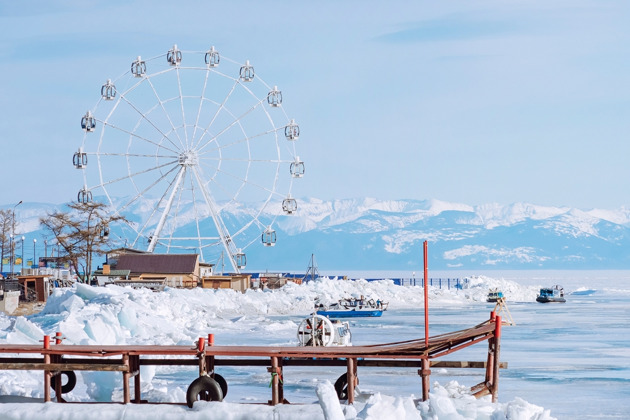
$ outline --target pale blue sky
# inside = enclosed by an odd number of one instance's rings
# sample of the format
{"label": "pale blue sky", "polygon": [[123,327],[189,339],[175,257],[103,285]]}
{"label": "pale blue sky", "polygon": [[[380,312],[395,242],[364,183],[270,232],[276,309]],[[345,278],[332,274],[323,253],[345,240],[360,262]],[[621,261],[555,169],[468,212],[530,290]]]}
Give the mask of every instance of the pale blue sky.
{"label": "pale blue sky", "polygon": [[74,200],[83,180],[71,163],[71,157],[83,140],[78,120],[92,106],[105,79],[123,74],[138,55],[152,57],[165,53],[175,43],[183,49],[201,51],[213,45],[231,59],[252,62],[268,83],[281,85],[285,107],[301,123],[300,155],[307,165],[307,174],[294,191],[294,195],[327,199],[356,197],[438,199],[469,204],[527,202],[533,204],[612,209],[630,205],[630,2],[625,0],[519,1],[331,1],[305,2],[275,1],[5,1],[0,1],[0,126],[2,142],[2,205],[24,200],[59,203]]}

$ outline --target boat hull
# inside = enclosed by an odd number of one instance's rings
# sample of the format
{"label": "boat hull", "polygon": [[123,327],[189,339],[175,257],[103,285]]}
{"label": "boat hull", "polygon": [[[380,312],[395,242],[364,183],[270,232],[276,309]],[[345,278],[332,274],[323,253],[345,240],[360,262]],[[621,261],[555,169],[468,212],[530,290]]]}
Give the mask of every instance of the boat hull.
{"label": "boat hull", "polygon": [[536,301],[542,303],[565,303],[566,299],[562,297],[555,297],[557,298],[551,297],[540,297],[540,296],[536,298]]}
{"label": "boat hull", "polygon": [[321,310],[316,312],[319,315],[325,316],[331,318],[344,318],[367,317],[378,317],[382,316],[383,310]]}

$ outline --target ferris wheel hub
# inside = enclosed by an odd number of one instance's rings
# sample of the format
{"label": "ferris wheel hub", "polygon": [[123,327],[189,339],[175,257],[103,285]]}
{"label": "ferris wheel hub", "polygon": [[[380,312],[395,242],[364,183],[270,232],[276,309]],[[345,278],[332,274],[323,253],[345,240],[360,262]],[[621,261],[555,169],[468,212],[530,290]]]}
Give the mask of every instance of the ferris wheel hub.
{"label": "ferris wheel hub", "polygon": [[178,158],[178,163],[183,166],[191,167],[192,166],[196,166],[198,163],[198,156],[196,152],[192,150],[188,150],[181,153]]}

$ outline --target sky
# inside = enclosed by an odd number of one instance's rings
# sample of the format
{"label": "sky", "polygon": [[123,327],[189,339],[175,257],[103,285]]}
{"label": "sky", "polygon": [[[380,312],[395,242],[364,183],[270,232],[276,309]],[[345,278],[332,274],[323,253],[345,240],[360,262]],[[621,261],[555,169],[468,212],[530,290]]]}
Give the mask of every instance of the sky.
{"label": "sky", "polygon": [[55,1],[0,2],[0,108],[2,205],[20,201],[60,203],[74,200],[83,180],[72,165],[72,155],[83,141],[79,120],[94,103],[96,93],[106,79],[123,73],[137,56],[153,57],[164,53],[174,45],[199,52],[214,46],[232,59],[252,62],[266,81],[281,86],[286,110],[300,123],[299,155],[306,164],[306,174],[292,195],[326,200],[368,197],[383,199],[434,199],[471,204],[527,202],[540,205],[614,209],[630,205],[630,142],[630,3],[624,0],[500,1],[322,1],[314,3],[279,1]]}

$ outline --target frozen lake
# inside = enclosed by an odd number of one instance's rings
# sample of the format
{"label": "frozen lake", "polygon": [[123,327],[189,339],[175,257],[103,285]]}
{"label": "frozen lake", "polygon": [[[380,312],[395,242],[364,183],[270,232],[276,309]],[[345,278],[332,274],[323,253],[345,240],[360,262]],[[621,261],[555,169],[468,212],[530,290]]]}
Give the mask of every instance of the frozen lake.
{"label": "frozen lake", "polygon": [[[501,370],[499,397],[500,401],[509,401],[517,397],[550,410],[552,415],[560,419],[630,419],[630,272],[511,271],[482,273],[492,278],[513,281],[524,286],[548,286],[560,283],[568,294],[565,304],[542,304],[535,302],[511,301],[508,293],[508,308],[516,325],[503,328],[501,360],[508,363],[508,369]],[[425,336],[423,308],[388,309],[382,317],[350,320],[354,344],[397,341]],[[476,301],[454,305],[432,298],[429,321],[431,335],[467,328],[487,319],[495,304]],[[377,391],[388,395],[421,394],[420,378],[415,369],[361,368],[359,372],[360,388],[367,391]],[[285,368],[285,395],[292,402],[312,402],[316,383],[314,378],[334,380],[343,372],[343,368],[316,369]],[[233,401],[268,401],[270,391],[263,386],[268,376],[262,368],[258,374],[247,374],[245,369],[220,368],[234,385],[227,399]],[[467,387],[482,382],[484,371],[474,369],[433,369],[431,379],[443,385],[452,379]],[[293,330],[281,328],[271,335],[253,328],[242,338],[246,341],[281,344],[295,339]],[[483,343],[442,359],[485,361],[487,345]],[[292,325],[302,318],[287,315],[269,317],[275,325]],[[458,273],[435,273],[431,277],[464,278]],[[467,290],[451,291],[456,294],[465,294]],[[375,276],[387,276],[382,273],[368,273]]]}

